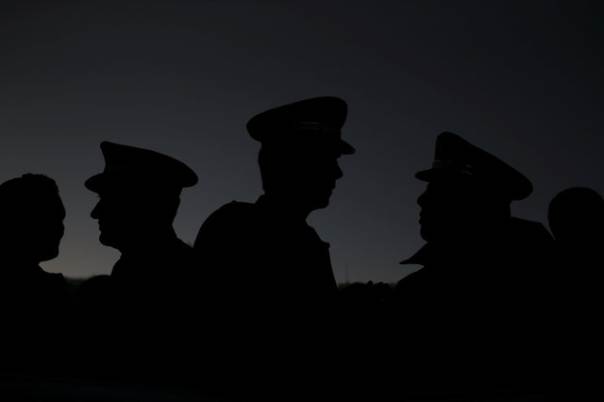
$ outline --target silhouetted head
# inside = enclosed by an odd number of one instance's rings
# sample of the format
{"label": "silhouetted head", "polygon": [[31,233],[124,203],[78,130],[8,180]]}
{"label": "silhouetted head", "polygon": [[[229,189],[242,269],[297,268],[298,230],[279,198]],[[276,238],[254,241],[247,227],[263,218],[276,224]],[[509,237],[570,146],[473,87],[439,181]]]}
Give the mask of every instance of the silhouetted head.
{"label": "silhouetted head", "polygon": [[91,213],[91,217],[98,220],[101,243],[123,251],[130,248],[136,248],[150,239],[170,231],[179,205],[182,188],[192,186],[197,182],[197,175],[185,164],[168,156],[150,150],[106,142],[102,142],[101,147],[105,160],[105,170],[87,180],[85,184],[87,188],[99,195],[99,201]]}
{"label": "silhouetted head", "polygon": [[333,97],[321,97],[308,99],[269,110],[254,117],[246,125],[251,136],[262,143],[259,158],[263,187],[266,193],[285,199],[301,208],[309,211],[326,207],[338,179],[343,176],[337,160],[341,155],[355,153],[354,148],[341,139],[341,130],[347,116],[347,105],[343,100]]}
{"label": "silhouetted head", "polygon": [[604,239],[604,200],[598,192],[589,188],[584,188],[577,187],[567,189],[561,192],[554,197],[549,205],[548,218],[550,228],[556,240],[568,243],[580,245],[582,244],[586,245],[596,243],[601,244]]}
{"label": "silhouetted head", "polygon": [[58,256],[60,242],[64,233],[65,208],[60,197],[58,188],[54,180],[44,175],[32,174],[26,174],[20,177],[9,180],[0,185],[0,214],[2,223],[0,227],[2,247],[4,248],[3,255],[10,254],[14,257],[26,260],[35,263],[50,260]]}
{"label": "silhouetted head", "polygon": [[454,241],[473,236],[477,236],[505,221],[510,215],[510,202],[528,197],[532,190],[532,185],[526,177],[491,154],[469,143],[457,135],[450,133],[443,133],[436,139],[435,156],[432,168],[416,173],[417,178],[428,183],[426,190],[418,199],[421,210],[420,215],[421,235],[427,241]]}

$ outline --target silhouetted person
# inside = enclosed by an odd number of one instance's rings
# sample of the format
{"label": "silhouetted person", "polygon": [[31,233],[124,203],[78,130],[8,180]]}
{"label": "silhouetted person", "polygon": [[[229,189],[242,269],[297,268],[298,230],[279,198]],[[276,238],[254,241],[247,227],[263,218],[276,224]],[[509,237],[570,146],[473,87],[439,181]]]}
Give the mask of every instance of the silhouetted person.
{"label": "silhouetted person", "polygon": [[600,194],[593,189],[576,187],[564,190],[554,197],[549,205],[548,218],[550,228],[559,246],[576,255],[572,257],[581,260],[583,255],[593,263],[602,260],[600,247],[604,244],[604,200]]}
{"label": "silhouetted person", "polygon": [[[214,212],[202,225],[195,243],[201,267],[210,272],[215,291],[214,304],[221,314],[217,319],[227,334],[221,340],[230,354],[237,354],[233,349],[267,355],[287,355],[319,340],[323,335],[310,331],[320,319],[328,315],[337,294],[337,289],[330,261],[329,247],[306,221],[309,214],[328,205],[337,180],[343,176],[337,160],[342,155],[354,153],[354,148],[341,139],[341,129],[347,116],[347,105],[343,100],[333,97],[317,97],[278,107],[256,115],[247,124],[247,129],[252,138],[262,143],[258,158],[264,193],[255,203],[233,201]],[[291,338],[293,326],[313,333],[297,345]]]}
{"label": "silhouetted person", "polygon": [[[117,350],[125,352],[118,357],[118,369],[127,370],[129,361],[119,360],[127,357],[140,366],[141,371],[158,369],[159,361],[178,350],[179,345],[185,343],[187,322],[197,307],[195,301],[196,279],[192,248],[179,239],[174,232],[173,223],[179,204],[182,189],[197,184],[197,175],[185,164],[168,156],[150,150],[103,141],[101,148],[105,161],[104,171],[88,179],[85,184],[87,188],[99,195],[99,200],[90,215],[99,222],[100,242],[121,252],[120,258],[114,266],[110,276],[94,278],[82,286],[82,303],[89,305],[97,320],[105,319],[106,325],[98,331],[108,330],[107,338]],[[175,368],[161,367],[162,375]]]}
{"label": "silhouetted person", "polygon": [[542,343],[546,279],[545,273],[549,265],[552,238],[541,224],[511,217],[510,202],[526,198],[532,192],[532,185],[526,177],[496,157],[451,133],[443,133],[436,139],[435,156],[432,168],[415,174],[417,178],[428,183],[425,192],[419,197],[421,236],[428,242],[415,255],[402,263],[423,265],[422,269],[402,279],[397,285],[396,298],[402,331],[413,352],[407,357],[410,364],[417,364],[415,375],[437,387],[441,380],[448,384],[444,387],[478,387],[496,383],[500,386],[538,386],[538,376],[532,370],[542,363],[542,356],[537,349]]}
{"label": "silhouetted person", "polygon": [[0,368],[0,373],[6,364],[14,374],[15,366],[11,364],[10,357],[17,358],[12,363],[29,372],[43,369],[48,364],[53,367],[56,373],[58,364],[46,358],[56,352],[68,331],[64,327],[65,317],[68,313],[70,298],[66,281],[61,274],[45,272],[38,264],[53,259],[59,255],[59,245],[64,233],[63,221],[65,217],[65,210],[55,181],[45,175],[27,174],[20,177],[9,180],[0,185],[0,308],[2,319],[2,344],[3,356]]}
{"label": "silhouetted person", "polygon": [[[573,314],[582,314],[576,308],[577,301],[581,299],[584,306],[581,310],[586,311],[591,310],[590,305],[600,304],[596,299],[603,280],[602,269],[604,265],[604,257],[601,250],[604,245],[604,200],[600,194],[594,190],[587,188],[576,187],[564,190],[555,196],[549,205],[548,216],[549,225],[556,241],[557,263],[557,269],[553,271],[560,285],[560,291],[566,307],[574,305]],[[592,303],[587,302],[589,298],[594,298]]]}
{"label": "silhouetted person", "polygon": [[555,279],[557,329],[556,338],[560,346],[556,352],[560,357],[558,383],[571,383],[570,388],[571,396],[578,388],[587,394],[599,387],[600,381],[599,374],[589,369],[599,362],[593,351],[599,350],[603,333],[599,319],[603,299],[602,295],[604,259],[602,248],[604,244],[604,200],[598,192],[590,188],[574,187],[562,191],[553,198],[549,206],[548,217],[550,228],[555,238],[557,257],[556,264],[552,269],[551,274]]}

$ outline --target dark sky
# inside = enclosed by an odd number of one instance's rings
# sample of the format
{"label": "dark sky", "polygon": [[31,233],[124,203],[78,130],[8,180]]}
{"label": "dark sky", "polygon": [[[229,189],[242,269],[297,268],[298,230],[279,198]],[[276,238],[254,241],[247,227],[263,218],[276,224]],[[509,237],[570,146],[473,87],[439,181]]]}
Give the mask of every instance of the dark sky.
{"label": "dark sky", "polygon": [[309,219],[323,238],[330,242],[335,273],[338,280],[395,281],[411,271],[397,264],[423,244],[418,232],[416,199],[424,187],[412,175],[431,164],[435,136],[443,130],[453,131],[506,160],[533,180],[536,192],[528,199],[514,205],[517,216],[544,221],[549,200],[559,191],[574,184],[603,190],[603,107],[602,7],[595,2],[519,1],[195,1],[47,2],[3,1],[0,10],[0,181],[28,172],[48,174],[57,180],[67,209],[66,232],[59,259],[43,264],[50,271],[81,277],[110,272],[118,253],[99,244],[96,222],[88,216],[97,198],[83,187],[84,180],[104,167],[98,144],[104,139],[154,149],[186,161],[201,177],[197,187],[184,191],[175,229],[185,241],[192,242],[201,223],[213,210],[232,199],[255,201],[261,190],[256,164],[258,144],[247,136],[244,123],[254,114],[271,107],[310,96],[335,95],[348,100],[350,114],[343,134],[357,149],[357,154],[340,160],[344,173],[328,209],[315,212]]}

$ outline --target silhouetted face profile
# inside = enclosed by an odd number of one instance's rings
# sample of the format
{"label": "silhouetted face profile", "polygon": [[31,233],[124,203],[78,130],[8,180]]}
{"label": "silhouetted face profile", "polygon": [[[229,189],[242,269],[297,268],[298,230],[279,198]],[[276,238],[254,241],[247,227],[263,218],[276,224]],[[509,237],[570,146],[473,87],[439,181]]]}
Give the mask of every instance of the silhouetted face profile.
{"label": "silhouetted face profile", "polygon": [[43,261],[50,260],[58,256],[60,242],[64,233],[65,208],[59,195],[58,189],[54,180],[42,175],[27,174],[21,177],[9,180],[0,186],[0,200],[2,220],[2,245],[8,254],[14,254],[15,257],[37,263]]}
{"label": "silhouetted face profile", "polygon": [[154,241],[173,235],[172,225],[180,202],[180,195],[182,188],[192,186],[197,183],[197,175],[185,164],[171,157],[154,151],[136,147],[108,142],[102,142],[101,149],[106,162],[104,171],[89,178],[85,184],[88,189],[98,194],[99,199],[90,216],[98,221],[100,233],[100,242],[107,246],[113,247],[121,251],[144,248]]}
{"label": "silhouetted face profile", "polygon": [[353,154],[356,150],[342,138],[342,130],[347,114],[347,103],[340,98],[327,96],[307,99],[273,108],[254,116],[247,124],[248,131],[253,138],[262,144],[259,156],[259,162],[264,190],[271,198],[280,200],[304,213],[327,206],[338,179],[343,176],[337,159],[342,155]]}
{"label": "silhouetted face profile", "polygon": [[99,192],[99,199],[90,216],[98,221],[100,234],[99,239],[102,244],[124,251],[145,243],[148,239],[170,230],[179,202],[178,196],[169,196],[155,193],[147,189],[124,185],[114,185]]}
{"label": "silhouetted face profile", "polygon": [[444,175],[428,183],[426,189],[418,199],[418,203],[420,207],[420,231],[423,239],[430,242],[447,241],[454,241],[464,238],[480,235],[485,226],[494,224],[506,218],[510,212],[508,204],[493,196],[485,189],[471,179],[452,175]]}
{"label": "silhouetted face profile", "polygon": [[337,180],[343,176],[338,162],[339,154],[336,150],[307,146],[299,149],[292,153],[285,153],[281,150],[273,150],[264,147],[260,152],[259,159],[264,189],[267,194],[278,197],[309,211],[327,207]]}
{"label": "silhouetted face profile", "polygon": [[[136,238],[138,227],[135,223],[136,219],[137,209],[132,201],[128,201],[128,197],[124,197],[117,193],[107,192],[103,195],[99,194],[99,200],[91,213],[91,217],[97,220],[100,233],[99,240],[104,245],[120,249],[126,245],[129,238]],[[131,216],[133,212],[135,216]]]}
{"label": "silhouetted face profile", "polygon": [[604,241],[604,200],[599,193],[594,190],[587,188],[581,188],[577,187],[568,189],[561,192],[552,200],[549,207],[548,216],[550,228],[556,240],[575,245],[600,244]]}

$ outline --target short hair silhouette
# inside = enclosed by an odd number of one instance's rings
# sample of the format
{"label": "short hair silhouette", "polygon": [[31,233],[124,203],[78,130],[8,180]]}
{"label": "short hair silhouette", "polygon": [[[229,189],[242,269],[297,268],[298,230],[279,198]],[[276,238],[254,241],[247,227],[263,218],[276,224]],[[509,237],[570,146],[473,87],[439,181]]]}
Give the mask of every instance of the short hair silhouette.
{"label": "short hair silhouette", "polygon": [[574,187],[562,191],[555,196],[550,203],[548,211],[548,220],[550,228],[556,240],[577,243],[596,240],[601,241],[604,236],[604,200],[598,192],[590,188],[580,187]]}
{"label": "short hair silhouette", "polygon": [[47,176],[39,174],[26,174],[22,176],[11,179],[0,185],[0,218],[2,222],[0,229],[1,243],[7,252],[16,253],[27,251],[21,258],[28,258],[37,263],[55,258],[59,251],[59,245],[64,233],[63,221],[65,217],[65,209],[59,195],[59,191],[55,181]]}

